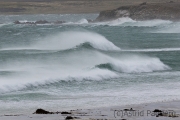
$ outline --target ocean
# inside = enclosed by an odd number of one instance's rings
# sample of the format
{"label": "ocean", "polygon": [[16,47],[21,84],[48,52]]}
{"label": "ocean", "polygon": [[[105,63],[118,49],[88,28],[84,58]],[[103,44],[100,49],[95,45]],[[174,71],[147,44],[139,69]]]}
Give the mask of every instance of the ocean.
{"label": "ocean", "polygon": [[[120,18],[114,21],[93,23],[88,23],[88,19],[94,20],[99,14],[63,14],[57,15],[53,14],[51,15],[0,15],[0,114],[31,114],[38,108],[42,108],[51,111],[59,111],[77,109],[91,109],[95,108],[117,106],[165,101],[180,100],[180,41],[180,22],[175,22],[164,20],[137,21],[129,18]],[[35,25],[13,24],[17,20],[22,22],[42,20],[53,21],[62,20],[67,22],[62,24],[39,24]]]}

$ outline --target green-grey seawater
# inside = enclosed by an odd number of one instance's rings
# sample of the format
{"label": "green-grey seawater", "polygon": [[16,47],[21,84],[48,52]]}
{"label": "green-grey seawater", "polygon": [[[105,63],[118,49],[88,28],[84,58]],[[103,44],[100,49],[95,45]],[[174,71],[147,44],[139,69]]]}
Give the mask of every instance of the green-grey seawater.
{"label": "green-grey seawater", "polygon": [[[179,90],[180,82],[180,22],[175,22],[162,20],[140,21],[136,21],[129,18],[121,18],[110,22],[92,23],[88,23],[87,19],[95,19],[98,14],[68,14],[64,15],[13,15],[9,16],[1,15],[0,18],[0,103],[0,114],[9,113],[32,113],[38,108],[43,108],[51,111],[90,108],[121,105],[136,104],[161,101],[174,100],[180,100],[180,94]],[[22,21],[33,21],[42,20],[53,21],[62,20],[67,22],[59,25],[55,24],[36,25],[16,24],[12,23],[17,20]]]}

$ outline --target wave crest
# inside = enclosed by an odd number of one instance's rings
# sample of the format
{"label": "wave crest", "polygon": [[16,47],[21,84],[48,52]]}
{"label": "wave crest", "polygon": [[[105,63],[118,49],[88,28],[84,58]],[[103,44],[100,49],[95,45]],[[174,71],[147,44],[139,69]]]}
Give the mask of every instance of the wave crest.
{"label": "wave crest", "polygon": [[43,40],[38,42],[34,45],[33,45],[31,49],[34,48],[34,49],[49,50],[65,50],[74,48],[80,45],[85,43],[89,43],[93,48],[101,50],[110,51],[120,50],[120,48],[116,46],[111,42],[109,41],[103,36],[99,34],[91,32],[76,32],[70,31],[68,32],[63,32],[54,36],[48,37]]}
{"label": "wave crest", "polygon": [[115,59],[111,60],[111,62],[100,64],[95,66],[96,68],[105,69],[106,69],[119,72],[128,73],[134,73],[151,72],[167,70],[172,69],[166,65],[162,62],[161,62],[159,58],[142,57],[138,56],[133,56],[130,58],[131,57],[124,59]]}
{"label": "wave crest", "polygon": [[[62,71],[58,71],[58,70],[54,72],[55,71],[49,72],[46,76],[45,73],[40,73],[40,75],[32,74],[36,76],[37,77],[30,76],[23,81],[19,82],[19,80],[24,80],[25,76],[19,77],[17,78],[19,79],[14,78],[10,79],[11,78],[7,78],[1,79],[0,92],[0,94],[13,91],[17,91],[27,89],[35,88],[39,87],[48,86],[59,83],[59,82],[66,81],[78,81],[89,80],[98,81],[102,80],[118,78],[119,76],[119,75],[109,70],[102,69],[96,68],[92,70],[81,71],[74,73],[75,72],[70,72],[62,73]],[[7,82],[9,81],[13,81],[11,83]],[[76,71],[78,71],[77,69]],[[43,75],[45,76],[42,76]]]}

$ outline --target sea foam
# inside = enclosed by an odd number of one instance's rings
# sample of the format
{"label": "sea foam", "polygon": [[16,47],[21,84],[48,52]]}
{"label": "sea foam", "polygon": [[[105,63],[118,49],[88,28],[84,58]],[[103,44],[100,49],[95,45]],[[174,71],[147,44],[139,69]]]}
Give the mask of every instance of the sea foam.
{"label": "sea foam", "polygon": [[134,20],[130,18],[126,17],[122,17],[124,18],[118,18],[118,19],[106,22],[102,22],[94,23],[96,25],[101,25],[116,26],[129,26],[144,27],[151,27],[158,26],[162,26],[173,23],[172,21],[166,20],[162,20],[158,19],[150,20],[140,21]]}
{"label": "sea foam", "polygon": [[103,36],[99,34],[91,32],[82,32],[66,31],[68,32],[64,32],[57,34],[56,34],[53,36],[49,36],[38,42],[33,45],[32,48],[36,49],[49,50],[63,50],[72,49],[84,43],[89,43],[90,45],[96,49],[108,51],[120,50],[120,48],[116,46],[111,42],[108,40]]}
{"label": "sea foam", "polygon": [[159,71],[170,70],[171,68],[163,63],[159,58],[153,57],[144,56],[136,55],[129,55],[127,56],[123,56],[119,58],[116,58],[108,57],[108,61],[109,62],[97,65],[96,66],[96,67],[101,68],[107,69],[119,72],[128,73],[135,73],[152,72]]}

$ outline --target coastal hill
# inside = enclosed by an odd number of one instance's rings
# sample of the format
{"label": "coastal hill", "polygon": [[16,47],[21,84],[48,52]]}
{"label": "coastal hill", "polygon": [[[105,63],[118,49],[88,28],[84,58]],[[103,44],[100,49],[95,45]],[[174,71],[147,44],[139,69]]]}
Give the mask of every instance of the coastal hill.
{"label": "coastal hill", "polygon": [[112,10],[102,11],[99,15],[95,21],[107,21],[116,19],[122,17],[129,17],[135,20],[147,20],[158,19],[169,20],[176,21],[180,20],[180,2],[168,1],[170,2],[162,3],[155,3],[157,4],[151,3],[146,3],[146,2],[136,5],[122,6],[116,9]]}
{"label": "coastal hill", "polygon": [[[171,0],[0,0],[0,14],[6,14],[10,15],[19,14],[68,14],[87,13],[98,13],[101,11],[107,10],[111,10],[122,6],[137,5],[143,3],[143,2],[152,3],[152,4],[169,2]],[[172,0],[175,2],[180,2],[180,0]]]}

